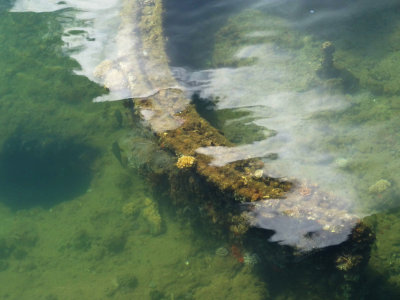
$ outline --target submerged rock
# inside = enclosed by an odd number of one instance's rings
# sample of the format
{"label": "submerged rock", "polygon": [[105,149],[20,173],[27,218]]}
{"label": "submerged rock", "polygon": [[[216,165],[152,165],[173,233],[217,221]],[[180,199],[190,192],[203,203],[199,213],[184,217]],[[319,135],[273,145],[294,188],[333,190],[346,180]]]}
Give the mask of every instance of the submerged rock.
{"label": "submerged rock", "polygon": [[378,194],[383,192],[387,190],[391,185],[391,184],[388,180],[382,179],[380,179],[374,184],[369,187],[369,193],[374,194]]}

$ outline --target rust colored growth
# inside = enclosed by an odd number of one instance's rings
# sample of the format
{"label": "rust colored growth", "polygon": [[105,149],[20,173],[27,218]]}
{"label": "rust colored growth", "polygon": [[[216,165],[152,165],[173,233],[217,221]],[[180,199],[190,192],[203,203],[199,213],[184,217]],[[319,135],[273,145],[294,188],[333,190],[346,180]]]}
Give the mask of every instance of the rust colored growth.
{"label": "rust colored growth", "polygon": [[183,124],[176,129],[159,134],[160,140],[160,144],[174,152],[178,155],[184,154],[196,158],[196,172],[206,178],[207,181],[217,186],[221,191],[233,193],[238,199],[246,201],[254,201],[262,199],[266,196],[273,198],[282,197],[285,191],[288,189],[276,188],[271,185],[272,180],[267,178],[255,178],[249,174],[249,169],[255,171],[262,165],[262,162],[256,159],[231,163],[222,167],[218,167],[210,165],[210,157],[195,152],[197,148],[209,146],[233,146],[218,130],[213,127],[197,113],[193,107],[189,107],[184,111],[179,113],[179,117],[183,119]]}
{"label": "rust colored growth", "polygon": [[243,263],[244,263],[244,258],[241,250],[238,246],[234,245],[232,245],[231,248],[231,253],[232,255],[238,262]]}
{"label": "rust colored growth", "polygon": [[352,241],[359,244],[364,245],[370,245],[375,239],[375,235],[373,231],[371,229],[369,225],[368,225],[364,222],[360,220],[352,230],[352,232],[350,236]]}
{"label": "rust colored growth", "polygon": [[184,153],[187,155],[195,155],[195,151],[200,147],[215,146],[230,146],[232,145],[218,130],[213,127],[205,120],[199,116],[193,106],[189,106],[186,110],[177,114],[183,121],[182,125],[175,130],[171,130],[161,135],[161,139],[164,144],[169,145],[177,153]]}
{"label": "rust colored growth", "polygon": [[229,191],[233,192],[237,199],[247,201],[256,201],[267,197],[274,198],[280,198],[289,188],[289,184],[284,184],[277,188],[274,187],[276,181],[266,178],[260,180],[247,175],[242,171],[241,164],[245,163],[247,162],[241,161],[229,164],[222,167],[210,166],[208,163],[208,158],[204,158],[204,156],[199,155],[199,161],[197,165],[197,172],[207,178],[216,185],[223,191]]}

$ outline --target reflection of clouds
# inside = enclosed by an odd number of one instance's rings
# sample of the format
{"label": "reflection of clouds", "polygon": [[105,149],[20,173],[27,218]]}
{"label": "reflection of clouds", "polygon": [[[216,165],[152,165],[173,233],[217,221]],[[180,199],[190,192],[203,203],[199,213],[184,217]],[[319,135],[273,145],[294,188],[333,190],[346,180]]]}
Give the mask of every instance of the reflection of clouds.
{"label": "reflection of clouds", "polygon": [[[14,5],[12,11],[19,12],[31,11],[36,12],[40,12],[59,11],[59,19],[65,29],[62,38],[64,43],[63,50],[71,57],[79,62],[81,68],[75,72],[101,84],[103,83],[101,79],[94,76],[94,70],[102,61],[107,59],[111,62],[117,56],[116,43],[116,34],[120,23],[119,12],[121,5],[121,0],[101,1],[95,1],[74,0],[66,2],[54,0],[52,1],[40,0],[36,1],[24,0],[17,0]],[[120,96],[124,96],[129,93],[126,88],[124,92],[120,92]],[[108,80],[112,80],[110,75]],[[109,71],[113,71],[110,67]]]}
{"label": "reflection of clouds", "polygon": [[268,199],[246,204],[246,210],[250,225],[260,228],[271,230],[275,232],[270,241],[292,246],[301,251],[308,251],[333,245],[340,244],[347,239],[359,218],[352,213],[352,204],[348,198],[341,197],[335,194],[326,192],[316,184],[309,184],[301,177],[302,183],[297,183],[290,192],[281,199]]}
{"label": "reflection of clouds", "polygon": [[277,154],[277,159],[272,160],[266,159],[266,174],[281,174],[277,177],[316,178],[326,177],[331,179],[337,177],[337,171],[332,165],[333,158],[331,154],[321,151],[318,145],[320,138],[326,135],[334,134],[329,126],[313,118],[316,113],[342,110],[348,106],[342,95],[333,95],[314,89],[306,89],[308,80],[312,79],[314,70],[291,55],[275,49],[270,43],[265,45],[255,45],[241,49],[238,55],[242,57],[257,57],[257,61],[254,65],[237,68],[224,68],[206,71],[208,76],[202,87],[201,94],[204,97],[218,96],[218,108],[222,109],[235,108],[241,108],[252,113],[255,118],[254,123],[276,132],[276,135],[250,145],[243,145],[231,148],[217,147],[208,147],[197,149],[199,153],[207,154],[213,157],[212,164],[218,166],[238,160],[256,157],[267,157],[271,154]]}
{"label": "reflection of clouds", "polygon": [[275,231],[275,234],[269,239],[273,242],[278,242],[283,245],[288,245],[293,246],[302,251],[308,251],[333,245],[339,244],[347,239],[358,218],[348,213],[346,207],[341,207],[342,204],[338,198],[329,198],[331,195],[316,192],[310,195],[301,195],[297,187],[295,190],[288,194],[285,199],[270,199],[248,204],[248,215],[251,225],[256,227],[263,228]]}
{"label": "reflection of clouds", "polygon": [[75,74],[84,75],[91,80],[107,87],[110,93],[99,97],[95,101],[119,100],[129,98],[145,98],[153,95],[164,89],[171,88],[180,88],[172,78],[170,70],[166,62],[161,63],[150,56],[143,47],[139,24],[140,18],[139,10],[147,5],[153,7],[153,1],[146,2],[125,0],[108,0],[92,1],[88,0],[50,1],[40,0],[36,1],[24,0],[17,0],[12,11],[17,12],[31,11],[40,12],[59,11],[59,20],[65,29],[62,38],[64,43],[63,50],[80,64],[80,68],[75,70]]}
{"label": "reflection of clouds", "polygon": [[19,12],[24,12],[28,11],[33,12],[50,12],[69,7],[69,6],[66,2],[62,1],[54,0],[38,0],[34,1],[30,0],[16,0],[13,7],[10,11]]}
{"label": "reflection of clouds", "polygon": [[[220,166],[239,160],[258,157],[265,161],[264,174],[274,177],[283,177],[299,182],[300,186],[308,182],[318,185],[311,195],[302,195],[296,187],[285,199],[265,200],[249,206],[249,217],[254,226],[275,230],[275,234],[271,239],[286,245],[292,245],[304,251],[340,243],[346,240],[357,218],[350,213],[355,199],[345,177],[337,169],[334,155],[321,149],[320,140],[328,135],[335,135],[334,130],[321,118],[315,116],[325,112],[340,111],[348,107],[343,95],[329,93],[317,88],[309,88],[310,84],[315,78],[315,67],[295,56],[278,49],[271,44],[261,44],[244,47],[237,53],[237,57],[253,57],[258,58],[253,65],[236,68],[224,68],[204,71],[207,75],[201,87],[201,97],[218,97],[217,109],[243,109],[252,113],[254,123],[276,133],[264,140],[234,147],[205,147],[197,149],[198,153],[206,154],[212,157],[211,165]],[[335,191],[335,195],[327,192],[331,190]]]}
{"label": "reflection of clouds", "polygon": [[[190,101],[182,96],[181,89],[172,75],[164,49],[163,40],[159,29],[154,27],[150,37],[146,37],[145,26],[157,26],[158,21],[150,18],[160,18],[156,10],[156,6],[154,0],[142,1],[120,0],[104,1],[72,0],[60,5],[53,1],[42,1],[32,2],[28,0],[17,0],[12,11],[53,11],[60,10],[57,16],[63,27],[64,31],[62,38],[64,43],[63,50],[80,64],[80,68],[74,72],[83,75],[107,88],[109,93],[93,100],[100,101],[120,100],[128,98],[146,98],[146,107],[141,110],[142,117],[148,122],[154,131],[159,132],[174,129],[182,124],[182,119],[176,113],[184,110]],[[66,7],[70,9],[59,10]]]}
{"label": "reflection of clouds", "polygon": [[214,166],[223,166],[227,164],[235,161],[253,158],[258,157],[266,157],[270,155],[275,153],[271,147],[265,147],[266,141],[262,141],[260,142],[256,142],[252,144],[245,145],[234,147],[214,146],[216,147],[202,147],[197,149],[196,152],[202,154],[213,157],[213,159],[210,164]]}

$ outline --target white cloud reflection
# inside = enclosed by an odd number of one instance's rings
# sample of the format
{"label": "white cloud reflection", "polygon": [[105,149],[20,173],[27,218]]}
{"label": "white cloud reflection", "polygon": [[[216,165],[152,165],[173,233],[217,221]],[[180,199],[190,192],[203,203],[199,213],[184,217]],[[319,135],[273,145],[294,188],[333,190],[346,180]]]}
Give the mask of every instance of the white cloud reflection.
{"label": "white cloud reflection", "polygon": [[288,179],[296,183],[295,188],[282,199],[270,199],[247,205],[252,226],[275,230],[275,235],[270,239],[282,244],[294,246],[300,250],[305,251],[337,244],[346,240],[358,218],[354,210],[355,195],[353,189],[348,183],[348,179],[335,163],[337,153],[330,153],[321,148],[320,141],[324,136],[336,134],[323,119],[314,117],[321,113],[341,111],[348,107],[348,102],[344,95],[328,92],[309,84],[315,76],[315,65],[311,65],[303,59],[279,49],[270,43],[243,47],[237,54],[237,58],[254,57],[258,59],[253,65],[236,68],[222,68],[213,70],[199,71],[202,75],[191,75],[197,78],[205,78],[200,87],[203,98],[218,97],[217,109],[243,109],[251,113],[256,124],[275,134],[264,140],[234,147],[205,147],[197,149],[198,153],[206,154],[212,157],[211,165],[222,166],[235,161],[261,157],[265,162],[264,173],[268,176]]}
{"label": "white cloud reflection", "polygon": [[102,0],[98,1],[84,0],[68,0],[64,1],[52,0],[16,0],[12,12],[45,12],[58,11],[60,21],[64,29],[62,38],[64,43],[63,48],[64,52],[79,63],[80,67],[74,73],[86,76],[91,80],[107,87],[111,93],[99,97],[94,101],[110,101],[131,98],[145,98],[167,88],[180,88],[172,78],[170,70],[166,64],[158,64],[149,60],[149,54],[143,49],[140,35],[138,10],[147,5],[154,5],[151,0],[145,2],[126,0]]}

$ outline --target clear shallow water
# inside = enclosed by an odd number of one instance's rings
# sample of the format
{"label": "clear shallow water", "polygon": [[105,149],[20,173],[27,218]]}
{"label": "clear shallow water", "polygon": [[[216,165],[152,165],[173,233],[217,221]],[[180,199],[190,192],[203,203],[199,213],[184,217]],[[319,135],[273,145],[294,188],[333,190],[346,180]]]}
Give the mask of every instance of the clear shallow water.
{"label": "clear shallow water", "polygon": [[[77,297],[107,299],[212,299],[263,299],[267,298],[322,299],[336,286],[335,280],[329,285],[329,268],[323,281],[311,276],[316,270],[308,264],[281,265],[271,254],[260,271],[244,267],[231,252],[227,257],[215,255],[215,250],[222,246],[233,252],[229,243],[210,238],[210,228],[204,227],[206,239],[188,223],[178,223],[165,194],[159,194],[132,169],[123,168],[113,145],[129,137],[136,142],[130,165],[139,168],[152,163],[144,154],[159,153],[146,128],[132,126],[120,103],[91,103],[92,98],[107,95],[107,91],[86,78],[101,84],[92,74],[97,63],[116,55],[106,44],[97,44],[117,31],[119,2],[112,3],[112,9],[89,8],[90,14],[55,10],[54,6],[27,6],[28,10],[48,12],[44,13],[15,12],[22,9],[18,1],[12,12],[2,10],[1,44],[2,84],[1,99],[2,129],[1,176],[2,218],[0,264],[2,281],[12,282],[1,295],[6,299],[73,299]],[[193,77],[198,79],[187,88],[196,91],[204,98],[218,98],[214,111],[205,111],[205,116],[211,119],[240,145],[229,153],[207,149],[217,165],[250,156],[261,157],[266,161],[265,174],[298,180],[302,184],[317,184],[320,189],[337,195],[351,214],[372,215],[370,221],[377,230],[377,239],[372,252],[369,269],[359,287],[368,298],[394,297],[398,283],[398,216],[396,211],[398,196],[398,156],[396,68],[396,12],[392,3],[358,5],[341,2],[331,6],[304,4],[296,6],[268,1],[255,1],[247,5],[217,1],[202,4],[192,28],[167,18],[182,13],[175,1],[167,1],[166,29],[173,64],[179,67],[183,86]],[[321,78],[316,72],[321,66],[321,44],[328,40],[335,45],[335,66],[351,73],[358,81],[355,88],[351,77]],[[287,223],[267,225],[278,232],[274,237],[282,243],[297,244],[289,238],[299,235]],[[95,21],[76,27],[85,18],[103,18],[105,13],[117,18],[96,28]],[[190,55],[178,55],[188,44],[193,51],[193,62]],[[64,6],[86,9],[85,2],[78,1]],[[191,12],[198,4],[194,1],[183,10]],[[69,48],[71,35],[78,37],[78,42]],[[332,22],[342,24],[332,31]],[[391,29],[385,39],[381,35]]]}

